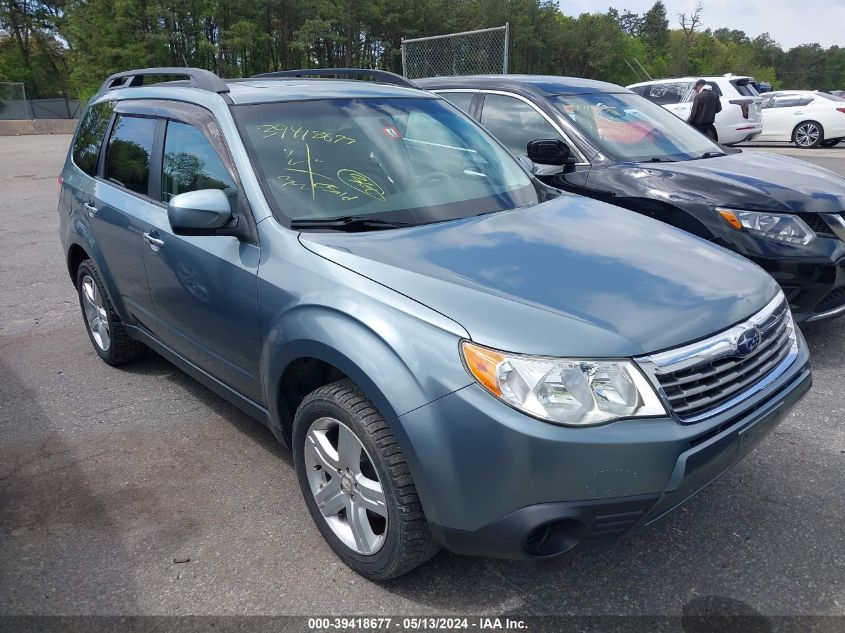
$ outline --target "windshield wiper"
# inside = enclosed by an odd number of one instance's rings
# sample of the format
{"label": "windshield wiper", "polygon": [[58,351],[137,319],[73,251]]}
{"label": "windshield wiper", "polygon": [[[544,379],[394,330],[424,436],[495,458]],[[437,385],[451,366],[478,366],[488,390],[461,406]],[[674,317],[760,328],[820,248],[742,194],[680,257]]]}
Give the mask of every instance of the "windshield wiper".
{"label": "windshield wiper", "polygon": [[409,226],[409,224],[380,219],[351,216],[322,219],[295,219],[290,222],[290,229],[330,229],[351,231],[358,230],[380,230],[398,228]]}
{"label": "windshield wiper", "polygon": [[678,162],[674,159],[664,157],[656,156],[642,162],[651,163],[674,162]]}
{"label": "windshield wiper", "polygon": [[722,152],[714,152],[708,151],[698,157],[700,159],[707,159],[709,158],[725,156],[726,154]]}

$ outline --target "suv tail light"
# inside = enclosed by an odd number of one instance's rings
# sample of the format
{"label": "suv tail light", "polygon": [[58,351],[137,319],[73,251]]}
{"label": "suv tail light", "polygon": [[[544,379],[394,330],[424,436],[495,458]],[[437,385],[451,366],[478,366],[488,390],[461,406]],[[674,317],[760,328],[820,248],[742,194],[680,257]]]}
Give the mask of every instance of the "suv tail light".
{"label": "suv tail light", "polygon": [[731,100],[730,103],[733,104],[738,105],[741,107],[743,118],[748,119],[749,117],[749,104],[748,100],[739,99],[737,100]]}
{"label": "suv tail light", "polygon": [[842,113],[845,113],[845,107],[839,107],[841,108],[836,108],[836,110]]}

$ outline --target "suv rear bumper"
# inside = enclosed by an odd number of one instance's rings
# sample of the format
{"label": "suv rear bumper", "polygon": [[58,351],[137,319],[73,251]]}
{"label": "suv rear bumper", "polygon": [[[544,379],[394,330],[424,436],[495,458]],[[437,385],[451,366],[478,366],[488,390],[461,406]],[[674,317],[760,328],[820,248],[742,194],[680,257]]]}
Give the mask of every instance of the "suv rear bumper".
{"label": "suv rear bumper", "polygon": [[600,427],[577,429],[560,427],[531,419],[505,406],[474,384],[399,419],[414,449],[408,459],[434,536],[444,547],[457,553],[507,558],[532,558],[554,556],[585,542],[614,538],[659,519],[722,475],[765,437],[812,386],[805,343],[801,340],[799,356],[783,377],[733,410],[698,424],[682,425],[671,419],[627,420]]}

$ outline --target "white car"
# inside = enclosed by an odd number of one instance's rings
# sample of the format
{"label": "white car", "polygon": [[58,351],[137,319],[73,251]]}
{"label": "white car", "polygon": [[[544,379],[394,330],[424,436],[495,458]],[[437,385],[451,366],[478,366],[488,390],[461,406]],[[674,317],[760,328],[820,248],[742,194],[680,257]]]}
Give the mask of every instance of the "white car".
{"label": "white car", "polygon": [[756,139],[762,141],[778,141],[791,142],[801,148],[832,147],[845,138],[845,98],[822,92],[812,91],[788,90],[764,94],[763,109],[763,133]]}
{"label": "white car", "polygon": [[719,143],[729,145],[753,139],[763,131],[761,104],[763,100],[759,95],[753,85],[754,77],[728,75],[713,77],[687,77],[655,80],[629,85],[629,89],[672,112],[685,121],[689,117],[693,100],[696,94],[693,88],[696,81],[701,78],[707,82],[706,89],[711,89],[721,97],[722,110],[716,116],[714,124],[716,129]]}

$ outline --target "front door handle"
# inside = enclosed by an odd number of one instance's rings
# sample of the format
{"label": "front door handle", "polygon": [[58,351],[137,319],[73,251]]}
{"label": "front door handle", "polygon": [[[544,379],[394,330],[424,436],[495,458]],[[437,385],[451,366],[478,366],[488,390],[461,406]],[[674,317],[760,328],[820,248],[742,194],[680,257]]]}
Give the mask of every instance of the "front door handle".
{"label": "front door handle", "polygon": [[161,249],[164,245],[164,240],[156,237],[151,233],[143,232],[143,238],[151,245]]}
{"label": "front door handle", "polygon": [[83,204],[83,206],[86,210],[88,212],[89,216],[93,216],[94,215],[98,212],[98,208],[92,204],[87,202]]}

